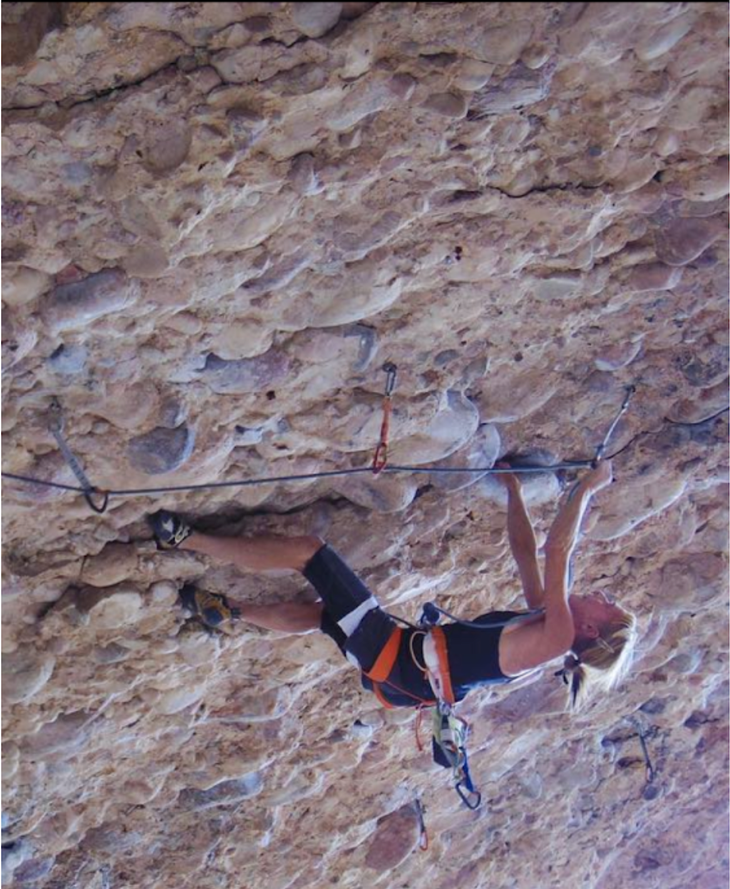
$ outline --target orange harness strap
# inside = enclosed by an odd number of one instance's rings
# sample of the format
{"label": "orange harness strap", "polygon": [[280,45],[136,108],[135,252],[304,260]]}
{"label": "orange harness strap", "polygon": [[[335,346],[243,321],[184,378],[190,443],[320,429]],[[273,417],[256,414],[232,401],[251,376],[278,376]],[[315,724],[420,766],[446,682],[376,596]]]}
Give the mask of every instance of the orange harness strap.
{"label": "orange harness strap", "polygon": [[386,681],[394,666],[398,653],[403,630],[399,627],[395,627],[369,672],[363,671],[368,678],[373,682],[373,690],[380,703],[389,710],[394,706],[386,699],[379,685]]}
{"label": "orange harness strap", "polygon": [[390,675],[397,659],[403,632],[400,627],[395,627],[369,672],[363,671],[364,675],[368,677],[373,683],[373,690],[380,703],[388,709],[393,709],[395,705],[389,702],[383,693],[382,686],[387,685],[406,696],[411,698],[421,706],[433,706],[437,701],[423,699],[407,691],[389,680]]}
{"label": "orange harness strap", "polygon": [[383,707],[387,709],[395,709],[395,705],[391,703],[387,699],[383,693],[382,688],[382,684],[374,682],[373,685],[373,690],[378,700]]}
{"label": "orange harness strap", "polygon": [[377,658],[370,671],[363,671],[368,678],[375,682],[381,683],[386,681],[392,670],[397,657],[403,630],[399,627],[395,627],[386,643]]}

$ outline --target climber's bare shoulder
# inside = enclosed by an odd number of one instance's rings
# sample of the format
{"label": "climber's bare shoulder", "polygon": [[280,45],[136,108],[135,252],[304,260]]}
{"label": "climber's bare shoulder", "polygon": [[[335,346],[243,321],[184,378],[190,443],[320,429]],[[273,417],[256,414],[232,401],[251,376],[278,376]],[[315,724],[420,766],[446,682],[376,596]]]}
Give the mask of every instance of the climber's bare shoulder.
{"label": "climber's bare shoulder", "polygon": [[517,618],[505,627],[500,637],[498,654],[500,669],[507,676],[515,676],[548,662],[564,654],[568,651],[573,640],[573,625],[568,612],[568,618],[563,626],[556,626],[554,621],[548,627],[544,614],[525,615]]}

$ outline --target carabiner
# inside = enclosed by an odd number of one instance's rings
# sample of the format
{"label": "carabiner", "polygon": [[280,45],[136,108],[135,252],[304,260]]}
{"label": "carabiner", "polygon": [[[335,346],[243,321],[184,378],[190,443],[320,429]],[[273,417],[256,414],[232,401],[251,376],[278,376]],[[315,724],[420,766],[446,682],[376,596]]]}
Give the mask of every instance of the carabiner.
{"label": "carabiner", "polygon": [[397,366],[392,362],[387,362],[382,366],[382,370],[387,374],[385,389],[385,396],[388,397],[393,393],[395,386],[397,374]]}
{"label": "carabiner", "polygon": [[377,475],[384,469],[387,464],[387,443],[382,441],[378,445],[375,452],[372,465],[373,473]]}
{"label": "carabiner", "polygon": [[[102,514],[106,511],[110,495],[109,492],[100,490],[96,488],[90,488],[83,491],[83,495],[87,503],[95,513]],[[92,495],[99,495],[103,497],[102,501],[100,506],[97,506],[92,499]]]}
{"label": "carabiner", "polygon": [[625,387],[626,391],[625,397],[617,414],[611,424],[603,440],[597,447],[593,459],[590,464],[592,469],[596,469],[603,459],[605,451],[619,421],[628,408],[632,397],[636,391],[636,386],[632,384]]}
{"label": "carabiner", "polygon": [[55,395],[51,400],[48,412],[49,414],[49,420],[48,425],[49,431],[53,434],[62,432],[64,427],[64,421],[63,414],[60,402]]}
{"label": "carabiner", "polygon": [[415,806],[418,819],[420,832],[419,841],[419,849],[422,851],[426,851],[429,846],[429,839],[424,816],[424,810],[419,798],[416,797],[415,802]]}
{"label": "carabiner", "polygon": [[[480,807],[482,799],[481,793],[479,791],[466,789],[466,791],[462,790],[463,783],[461,781],[456,783],[455,788],[457,793],[466,807],[473,811]],[[469,798],[470,796],[475,798],[474,803],[470,802]]]}

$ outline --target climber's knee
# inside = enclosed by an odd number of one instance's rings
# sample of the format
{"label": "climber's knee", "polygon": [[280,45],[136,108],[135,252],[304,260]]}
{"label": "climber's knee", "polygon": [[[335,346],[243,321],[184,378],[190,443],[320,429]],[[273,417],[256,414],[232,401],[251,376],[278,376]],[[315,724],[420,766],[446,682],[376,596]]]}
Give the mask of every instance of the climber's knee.
{"label": "climber's knee", "polygon": [[304,572],[307,565],[320,549],[325,545],[325,541],[317,535],[307,535],[296,539],[297,547],[297,570]]}

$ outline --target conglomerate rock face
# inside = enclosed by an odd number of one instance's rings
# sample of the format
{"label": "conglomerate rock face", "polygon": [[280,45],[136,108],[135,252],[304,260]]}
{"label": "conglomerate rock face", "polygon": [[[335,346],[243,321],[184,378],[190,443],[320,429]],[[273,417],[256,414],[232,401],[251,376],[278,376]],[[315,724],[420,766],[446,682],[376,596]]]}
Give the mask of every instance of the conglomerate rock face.
{"label": "conglomerate rock face", "polygon": [[[113,489],[176,486],[367,466],[379,437],[386,359],[397,363],[389,460],[422,470],[112,499],[99,516],[72,492],[4,483],[3,692],[3,870],[7,884],[35,889],[429,887],[713,889],[727,886],[727,204],[727,4],[665,3],[3,3],[3,470],[66,484],[77,484],[47,425],[52,397],[62,403],[67,441],[96,486]],[[161,506],[185,512],[208,530],[324,534],[390,609],[413,620],[429,598],[464,617],[521,602],[506,535],[503,490],[494,477],[438,475],[429,466],[489,466],[507,451],[539,452],[549,460],[591,457],[632,383],[638,389],[610,444],[617,481],[595,499],[575,563],[575,593],[604,588],[638,615],[641,637],[633,674],[617,692],[568,717],[555,663],[520,685],[472,692],[460,709],[472,725],[471,767],[485,801],[476,813],[462,808],[444,772],[416,747],[412,711],[383,711],[329,639],[319,634],[285,636],[240,623],[229,633],[209,635],[185,619],[177,591],[188,580],[247,603],[314,599],[302,577],[245,574],[192,553],[157,551],[143,517]],[[524,484],[541,541],[557,508],[560,486],[548,475]],[[417,795],[425,803],[430,849],[418,851]],[[642,736],[655,773],[647,783]]]}

